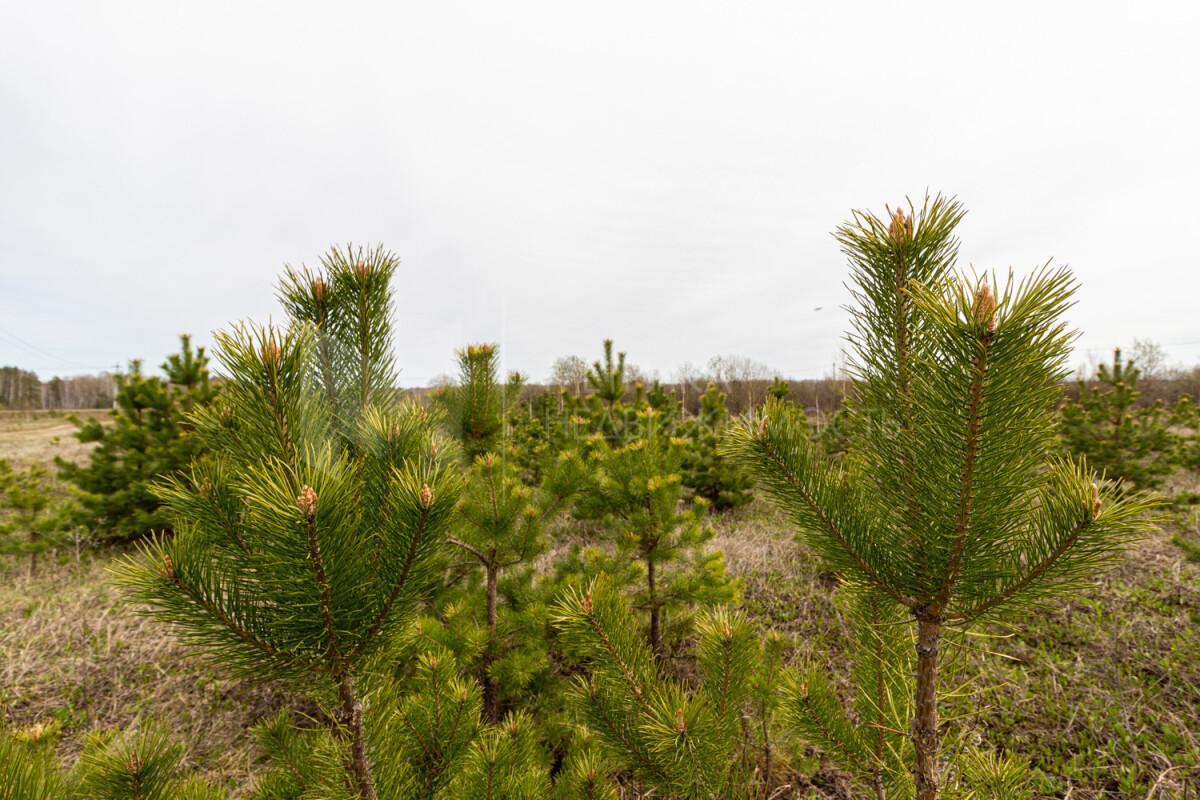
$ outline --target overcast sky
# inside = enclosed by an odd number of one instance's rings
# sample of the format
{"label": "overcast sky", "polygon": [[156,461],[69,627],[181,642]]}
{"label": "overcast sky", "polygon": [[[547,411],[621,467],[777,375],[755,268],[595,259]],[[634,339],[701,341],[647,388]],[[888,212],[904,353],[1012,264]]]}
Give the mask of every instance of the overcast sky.
{"label": "overcast sky", "polygon": [[679,365],[727,352],[749,356],[793,377],[821,376],[837,358],[846,324],[845,265],[829,233],[854,208],[875,208],[930,191],[957,194],[971,212],[960,229],[964,266],[1028,270],[1050,258],[1073,267],[1083,286],[1070,319],[1083,331],[1079,358],[1140,337],[1159,341],[1175,362],[1200,362],[1200,154],[1200,3],[1179,3],[745,2],[468,3],[44,2],[0,0],[0,361],[50,375],[97,371],[137,356],[157,365],[184,331],[203,342],[233,319],[280,317],[273,286],[282,264],[315,263],[331,242],[382,243],[399,254],[397,356],[407,386],[452,371],[454,349],[470,341],[499,341],[507,365],[543,378],[557,355],[596,356],[606,335],[636,363],[668,379]]}

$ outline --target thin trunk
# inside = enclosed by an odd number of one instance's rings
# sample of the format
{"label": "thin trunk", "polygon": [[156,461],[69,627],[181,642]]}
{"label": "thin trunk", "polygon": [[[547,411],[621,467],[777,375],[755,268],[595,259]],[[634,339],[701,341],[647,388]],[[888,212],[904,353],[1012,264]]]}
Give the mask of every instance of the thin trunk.
{"label": "thin trunk", "polygon": [[883,780],[884,748],[884,713],[886,688],[882,633],[878,628],[878,617],[872,620],[873,629],[876,681],[874,702],[877,719],[875,719],[874,744],[875,765],[873,769],[873,786],[877,800],[886,800],[886,791]]}
{"label": "thin trunk", "polygon": [[924,619],[918,621],[916,692],[916,704],[912,735],[915,753],[916,800],[936,800],[938,795],[939,775],[938,763],[939,755],[939,741],[937,700],[938,666],[941,625],[940,621]]}
{"label": "thin trunk", "polygon": [[651,557],[647,557],[647,572],[648,600],[650,608],[650,629],[649,638],[652,651],[657,659],[662,659],[661,646],[660,617],[660,610],[657,602],[656,591],[656,572],[655,562]]}
{"label": "thin trunk", "polygon": [[773,766],[773,757],[769,729],[769,722],[765,705],[760,708],[760,720],[763,749],[763,768],[764,788],[769,792],[772,788],[772,783],[771,779]]}
{"label": "thin trunk", "polygon": [[352,677],[347,673],[341,677],[339,684],[339,696],[341,704],[342,723],[350,737],[351,751],[348,765],[354,789],[362,800],[377,800],[377,794],[370,764],[367,755],[361,703],[356,694]]}
{"label": "thin trunk", "polygon": [[496,680],[491,674],[491,668],[495,661],[497,628],[497,567],[487,564],[486,570],[487,619],[488,631],[488,639],[483,658],[483,682],[484,706],[487,717],[493,724],[500,721],[500,709],[498,687]]}

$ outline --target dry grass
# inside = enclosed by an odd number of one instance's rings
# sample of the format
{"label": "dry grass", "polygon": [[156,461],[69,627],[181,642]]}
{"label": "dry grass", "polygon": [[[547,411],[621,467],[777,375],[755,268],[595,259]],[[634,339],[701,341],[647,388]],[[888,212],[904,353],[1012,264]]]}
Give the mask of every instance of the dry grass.
{"label": "dry grass", "polygon": [[[9,460],[15,467],[26,467],[36,464],[52,466],[55,455],[73,461],[82,460],[94,445],[80,443],[74,437],[77,427],[61,412],[0,412],[0,457]],[[82,417],[107,418],[108,411],[87,410],[74,413]]]}
{"label": "dry grass", "polygon": [[[36,578],[28,577],[24,560],[0,559],[0,727],[27,728],[41,723],[58,737],[58,750],[67,764],[73,763],[89,731],[131,727],[150,720],[163,722],[188,751],[188,760],[206,774],[235,788],[247,784],[255,751],[245,729],[281,703],[275,691],[231,679],[208,666],[161,624],[141,616],[122,601],[106,575],[113,553],[93,554],[84,551],[82,560],[72,553],[45,560]],[[82,459],[92,446],[79,444],[74,437],[75,426],[62,415],[25,412],[0,415],[0,455],[19,466],[40,463],[52,466],[54,456]]]}
{"label": "dry grass", "polygon": [[244,785],[251,775],[253,747],[245,728],[279,707],[280,697],[271,689],[232,679],[209,667],[159,623],[148,619],[121,603],[117,591],[107,581],[107,558],[85,559],[81,564],[61,563],[45,569],[33,580],[21,568],[0,577],[0,724],[20,729],[43,723],[59,735],[59,753],[68,764],[73,763],[87,731],[124,728],[148,721],[162,721],[188,750],[189,761],[203,773],[234,786]]}

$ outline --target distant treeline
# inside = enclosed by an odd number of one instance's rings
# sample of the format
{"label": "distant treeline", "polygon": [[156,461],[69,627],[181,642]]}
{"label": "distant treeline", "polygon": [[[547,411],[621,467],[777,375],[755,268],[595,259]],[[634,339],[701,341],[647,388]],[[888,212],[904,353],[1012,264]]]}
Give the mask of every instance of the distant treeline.
{"label": "distant treeline", "polygon": [[[20,410],[108,408],[112,405],[115,391],[115,377],[108,373],[63,378],[57,377],[43,383],[34,372],[9,366],[0,368],[0,408]],[[747,380],[703,378],[686,382],[662,383],[662,387],[678,398],[686,412],[695,415],[699,410],[699,398],[710,380],[726,393],[731,414],[741,414],[763,402],[774,380],[764,378]],[[1185,394],[1200,401],[1200,366],[1189,369],[1160,370],[1148,377],[1143,375],[1138,385],[1141,395],[1137,405],[1150,405],[1160,400],[1169,405]],[[810,413],[829,414],[838,411],[852,384],[848,378],[828,378],[785,380],[789,388],[789,399]],[[588,388],[577,384],[527,384],[522,396],[529,399],[545,392],[556,392],[560,389],[587,394]],[[1078,381],[1070,380],[1064,386],[1065,396],[1078,399]],[[405,395],[425,397],[432,389],[416,388],[403,390]]]}
{"label": "distant treeline", "polygon": [[[789,386],[788,398],[812,415],[828,415],[837,411],[852,388],[852,382],[848,377],[794,380],[780,379]],[[1185,395],[1200,402],[1200,366],[1189,370],[1174,369],[1149,378],[1143,376],[1137,384],[1141,394],[1137,402],[1137,406],[1149,406],[1160,400],[1169,406]],[[726,394],[730,412],[735,415],[741,414],[761,404],[767,397],[774,380],[745,380],[721,381],[713,381]],[[699,398],[708,383],[661,383],[661,387],[675,395],[690,416],[699,412]],[[541,384],[526,385],[522,399],[529,400],[544,392],[573,391],[578,387]],[[1063,384],[1064,398],[1079,399],[1079,381],[1072,379]],[[411,390],[414,395],[425,395],[429,390]],[[1093,380],[1085,384],[1091,388],[1099,384]],[[583,394],[591,393],[584,387]]]}
{"label": "distant treeline", "polygon": [[66,378],[56,377],[43,383],[34,372],[11,366],[0,367],[0,408],[16,410],[106,408],[112,406],[115,390],[115,382],[113,376],[107,373]]}

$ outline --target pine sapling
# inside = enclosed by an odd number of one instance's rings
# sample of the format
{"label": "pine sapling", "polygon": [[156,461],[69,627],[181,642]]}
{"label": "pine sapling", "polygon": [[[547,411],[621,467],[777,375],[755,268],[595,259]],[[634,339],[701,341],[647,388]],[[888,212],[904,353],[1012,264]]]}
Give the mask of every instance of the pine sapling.
{"label": "pine sapling", "polygon": [[15,469],[6,461],[0,458],[0,509],[8,508],[8,519],[0,519],[0,553],[29,554],[29,576],[37,575],[39,555],[69,542],[74,528],[72,524],[73,508],[69,502],[55,499],[50,477],[44,467],[36,464],[23,469]]}
{"label": "pine sapling", "polygon": [[757,798],[769,778],[756,757],[756,741],[746,726],[746,711],[754,703],[764,704],[763,726],[770,726],[770,702],[761,692],[774,693],[774,683],[758,684],[755,675],[768,674],[763,662],[778,660],[778,647],[773,643],[765,647],[744,617],[723,607],[703,612],[698,621],[697,659],[698,685],[694,690],[662,673],[648,643],[627,624],[632,609],[622,591],[604,574],[584,586],[565,590],[551,615],[567,655],[581,662],[588,670],[574,684],[574,701],[585,724],[616,762],[630,770],[640,785],[664,796],[695,800],[714,798]]}
{"label": "pine sapling", "polygon": [[596,361],[586,375],[587,380],[596,396],[607,406],[611,408],[615,404],[623,400],[626,394],[625,376],[626,366],[626,352],[617,353],[614,360],[613,339],[605,339],[603,343],[604,356],[602,361]]}
{"label": "pine sapling", "polygon": [[955,228],[964,213],[959,203],[936,197],[911,216],[899,210],[883,218],[859,212],[836,235],[852,266],[852,331],[848,338],[854,354],[854,442],[838,463],[825,456],[789,411],[770,401],[763,412],[735,429],[728,445],[795,522],[809,543],[846,582],[898,606],[916,628],[911,728],[912,770],[917,800],[934,800],[939,791],[941,725],[938,716],[939,667],[944,636],[1088,582],[1146,527],[1147,502],[1103,486],[1086,466],[1055,458],[1056,406],[1073,337],[1061,320],[1075,289],[1068,271],[1044,267],[1022,281],[966,278],[955,273]]}
{"label": "pine sapling", "polygon": [[583,491],[575,506],[579,515],[605,521],[621,558],[632,558],[643,568],[643,586],[634,593],[634,606],[648,615],[648,642],[658,658],[668,657],[666,648],[668,616],[676,612],[682,621],[688,618],[692,606],[732,601],[736,595],[736,585],[725,576],[723,557],[719,552],[706,553],[703,546],[713,535],[703,516],[707,504],[702,499],[688,507],[684,504],[681,472],[685,441],[664,435],[657,422],[658,412],[647,408],[638,415],[641,435],[627,444],[597,451],[595,476]]}
{"label": "pine sapling", "polygon": [[76,436],[83,443],[96,443],[84,465],[56,458],[60,476],[78,489],[82,515],[88,526],[105,539],[130,539],[170,529],[170,522],[151,486],[157,478],[187,468],[190,462],[204,453],[199,438],[193,435],[188,415],[213,402],[219,391],[210,379],[205,348],[193,348],[189,335],[180,336],[180,352],[170,355],[162,366],[164,378],[144,374],[138,361],[132,362],[129,372],[117,378],[118,391],[108,425],[97,419],[74,420],[78,428]]}
{"label": "pine sapling", "polygon": [[1107,478],[1126,481],[1132,486],[1150,488],[1158,485],[1171,470],[1179,438],[1169,429],[1170,413],[1161,402],[1146,406],[1139,405],[1140,392],[1138,386],[1140,372],[1132,358],[1122,362],[1120,349],[1115,349],[1112,365],[1100,364],[1093,387],[1081,379],[1078,385],[1078,399],[1063,404],[1061,420],[1061,435],[1069,451],[1079,457],[1086,457],[1091,465],[1103,472]]}
{"label": "pine sapling", "polygon": [[414,613],[433,576],[433,561],[455,503],[458,481],[443,462],[444,445],[428,412],[397,402],[392,359],[390,282],[397,261],[385,251],[335,250],[324,260],[321,274],[289,272],[281,294],[293,317],[290,329],[242,325],[216,336],[225,375],[221,404],[198,409],[192,420],[211,457],[194,463],[190,474],[165,481],[158,491],[175,523],[176,537],[149,540],[119,571],[121,581],[149,613],[175,624],[223,666],[263,680],[283,679],[334,703],[337,735],[345,742],[345,770],[353,796],[373,800],[377,795],[364,728],[360,683],[367,661],[400,622]]}
{"label": "pine sapling", "polygon": [[526,486],[505,460],[491,453],[479,456],[467,474],[466,486],[457,508],[458,518],[449,542],[470,555],[483,571],[487,637],[481,668],[485,714],[492,723],[500,722],[500,689],[492,669],[502,646],[498,633],[500,609],[498,588],[501,577],[511,569],[528,564],[545,549],[544,527],[582,482],[583,466],[573,452],[565,451],[537,487]]}
{"label": "pine sapling", "polygon": [[505,437],[508,412],[516,405],[524,379],[518,372],[511,373],[506,383],[499,382],[499,353],[495,345],[485,343],[470,345],[458,353],[460,375],[457,385],[444,387],[436,397],[444,408],[451,433],[461,444],[468,458],[473,459],[486,453],[501,452],[500,444]]}

